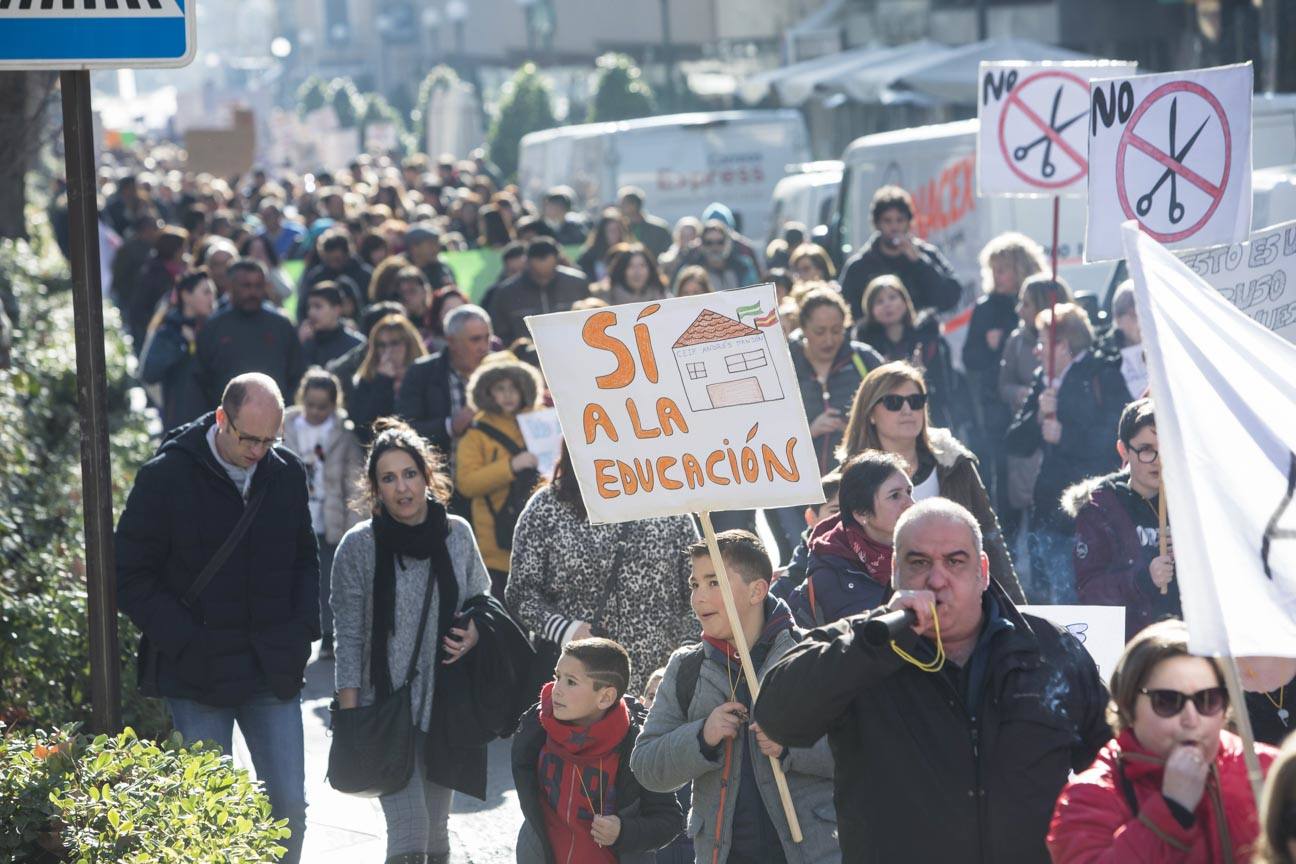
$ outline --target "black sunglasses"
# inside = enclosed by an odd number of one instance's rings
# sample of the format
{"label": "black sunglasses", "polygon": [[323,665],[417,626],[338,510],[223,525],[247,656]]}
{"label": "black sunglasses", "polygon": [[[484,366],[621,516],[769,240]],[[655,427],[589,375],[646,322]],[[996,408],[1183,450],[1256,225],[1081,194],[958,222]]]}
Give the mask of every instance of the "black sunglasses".
{"label": "black sunglasses", "polygon": [[1217,716],[1227,707],[1229,699],[1226,689],[1222,687],[1214,687],[1187,694],[1175,690],[1142,688],[1139,692],[1148,696],[1152,708],[1155,714],[1163,718],[1171,718],[1180,714],[1187,702],[1191,700],[1197,713],[1205,717]]}
{"label": "black sunglasses", "polygon": [[893,412],[899,412],[907,401],[910,408],[915,411],[921,411],[927,403],[927,394],[920,393],[905,396],[890,394],[881,397],[880,402],[886,410]]}

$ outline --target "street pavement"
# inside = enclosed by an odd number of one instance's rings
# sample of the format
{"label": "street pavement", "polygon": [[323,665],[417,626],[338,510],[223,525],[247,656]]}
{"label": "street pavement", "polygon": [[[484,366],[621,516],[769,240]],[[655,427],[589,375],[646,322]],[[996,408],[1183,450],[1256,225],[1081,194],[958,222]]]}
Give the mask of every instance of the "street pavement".
{"label": "street pavement", "polygon": [[[333,691],[333,661],[313,659],[307,668],[302,707],[305,737],[307,812],[308,823],[302,860],[306,864],[382,864],[386,856],[384,819],[378,800],[344,795],[331,789],[325,778],[330,740],[327,729],[328,707]],[[449,824],[453,864],[508,864],[515,860],[514,842],[522,820],[509,768],[509,740],[495,741],[489,748],[487,798],[484,802],[456,793]],[[235,737],[235,762],[252,772],[251,761],[241,738]]]}

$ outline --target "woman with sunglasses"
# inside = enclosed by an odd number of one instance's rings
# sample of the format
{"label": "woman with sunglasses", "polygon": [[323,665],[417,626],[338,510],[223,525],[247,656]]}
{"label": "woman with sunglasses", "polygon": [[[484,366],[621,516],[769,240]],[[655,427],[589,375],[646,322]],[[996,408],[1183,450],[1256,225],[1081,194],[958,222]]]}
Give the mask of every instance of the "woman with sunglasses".
{"label": "woman with sunglasses", "polygon": [[995,513],[978,472],[974,455],[949,430],[930,426],[927,382],[922,372],[906,362],[896,361],[878,367],[867,374],[856,393],[837,455],[841,463],[866,450],[880,450],[901,456],[910,468],[914,501],[940,496],[963,506],[975,516],[983,534],[984,549],[990,561],[990,574],[1017,604],[1025,601]]}
{"label": "woman with sunglasses", "polygon": [[[1064,788],[1057,802],[1047,841],[1054,864],[1098,864],[1104,862],[1249,862],[1259,831],[1257,811],[1247,775],[1241,739],[1226,730],[1229,704],[1222,673],[1215,660],[1189,655],[1187,627],[1180,621],[1163,621],[1146,628],[1128,643],[1112,676],[1109,717],[1117,736],[1102,749],[1094,763]],[[1262,769],[1266,771],[1276,755],[1273,747],[1256,745]]]}

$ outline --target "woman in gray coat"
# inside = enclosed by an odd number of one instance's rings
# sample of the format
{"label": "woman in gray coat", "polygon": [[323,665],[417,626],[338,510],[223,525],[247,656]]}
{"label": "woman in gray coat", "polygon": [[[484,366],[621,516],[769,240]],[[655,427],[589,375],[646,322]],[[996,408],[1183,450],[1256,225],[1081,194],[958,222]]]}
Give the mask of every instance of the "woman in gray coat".
{"label": "woman in gray coat", "polygon": [[[366,474],[373,518],[355,526],[343,537],[335,555],[332,580],[332,605],[335,619],[336,651],[335,680],[339,710],[370,704],[400,686],[413,654],[425,592],[433,590],[422,645],[411,684],[411,707],[417,728],[429,732],[437,666],[457,662],[477,644],[477,631],[471,620],[461,625],[454,619],[469,599],[489,593],[490,580],[468,523],[444,510],[451,488],[440,460],[418,434],[399,420],[384,418],[375,423],[375,439],[367,459]],[[429,781],[421,767],[424,736],[417,736],[415,772],[406,788],[379,799],[387,822],[387,864],[424,864],[449,860],[448,820],[452,791]]]}

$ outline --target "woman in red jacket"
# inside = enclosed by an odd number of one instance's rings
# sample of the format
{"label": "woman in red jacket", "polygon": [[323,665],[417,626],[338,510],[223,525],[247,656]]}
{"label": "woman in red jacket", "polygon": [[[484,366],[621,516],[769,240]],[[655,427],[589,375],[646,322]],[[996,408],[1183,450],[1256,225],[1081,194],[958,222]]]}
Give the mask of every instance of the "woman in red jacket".
{"label": "woman in red jacket", "polygon": [[[1241,739],[1223,729],[1228,718],[1228,694],[1216,661],[1188,654],[1186,625],[1179,621],[1165,621],[1149,626],[1128,643],[1111,679],[1112,703],[1109,717],[1118,736],[1102,749],[1093,765],[1064,788],[1057,803],[1047,841],[1054,864],[1091,864],[1139,861],[1148,864],[1205,864],[1209,862],[1249,862],[1259,830],[1257,811],[1246,774]],[[1256,745],[1263,770],[1267,771],[1276,751],[1265,745]]]}

